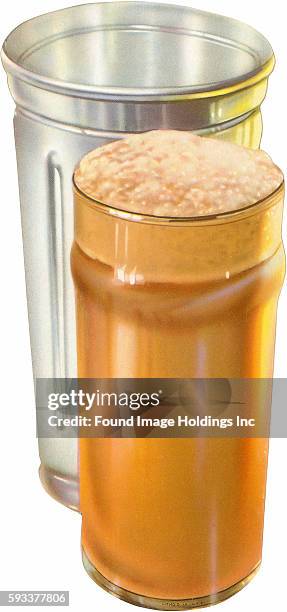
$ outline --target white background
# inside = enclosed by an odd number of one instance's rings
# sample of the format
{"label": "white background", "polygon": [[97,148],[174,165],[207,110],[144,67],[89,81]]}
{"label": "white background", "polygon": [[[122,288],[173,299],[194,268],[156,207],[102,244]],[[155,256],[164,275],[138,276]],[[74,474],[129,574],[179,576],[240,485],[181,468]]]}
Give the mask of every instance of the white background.
{"label": "white background", "polygon": [[[0,324],[1,390],[2,396],[0,418],[1,433],[0,454],[1,503],[0,518],[0,590],[44,590],[53,589],[70,590],[70,609],[75,610],[132,610],[126,603],[116,600],[96,586],[86,574],[81,564],[80,547],[81,516],[68,510],[48,497],[39,484],[37,469],[39,463],[35,433],[35,417],[25,292],[16,168],[12,124],[14,106],[7,89],[3,69],[0,74],[1,136],[1,166],[0,254],[1,276]],[[272,440],[270,454],[263,565],[260,573],[250,585],[235,597],[220,605],[225,612],[248,610],[282,610],[286,604],[287,494],[286,489],[287,454],[285,440]],[[285,172],[286,166],[286,106],[287,50],[286,16],[283,2],[279,0],[264,3],[260,0],[242,0],[235,2],[228,0],[193,0],[194,7],[224,14],[246,21],[265,34],[273,46],[277,60],[276,69],[271,78],[268,95],[263,107],[264,131],[262,145]],[[11,0],[1,5],[0,36],[2,40],[20,22],[42,13],[69,6],[69,2],[53,0],[26,0],[22,3]],[[284,287],[279,305],[275,376],[286,376],[286,325],[287,291]]]}

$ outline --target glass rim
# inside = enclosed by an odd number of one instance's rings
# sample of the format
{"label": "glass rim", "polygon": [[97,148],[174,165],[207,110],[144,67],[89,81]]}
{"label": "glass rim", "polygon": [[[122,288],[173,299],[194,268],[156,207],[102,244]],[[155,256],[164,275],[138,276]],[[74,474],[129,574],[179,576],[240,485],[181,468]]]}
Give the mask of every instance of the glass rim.
{"label": "glass rim", "polygon": [[272,206],[280,196],[284,194],[285,182],[284,175],[281,182],[274,190],[264,197],[246,206],[236,209],[207,215],[187,216],[164,216],[140,213],[119,208],[113,205],[107,204],[86,193],[79,188],[75,180],[75,171],[73,177],[73,187],[74,193],[79,195],[89,207],[98,212],[127,221],[153,225],[182,226],[199,226],[209,224],[220,224],[220,222],[229,222],[236,221],[245,217],[251,217],[259,211]]}

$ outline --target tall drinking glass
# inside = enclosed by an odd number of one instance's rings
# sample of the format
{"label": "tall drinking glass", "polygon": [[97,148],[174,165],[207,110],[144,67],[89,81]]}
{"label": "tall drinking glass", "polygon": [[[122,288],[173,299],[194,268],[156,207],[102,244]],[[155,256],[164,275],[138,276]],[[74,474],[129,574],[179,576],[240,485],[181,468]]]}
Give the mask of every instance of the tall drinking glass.
{"label": "tall drinking glass", "polygon": [[[242,210],[206,217],[188,219],[155,217],[125,212],[100,204],[75,188],[75,239],[72,251],[72,268],[76,291],[78,358],[78,376],[85,378],[217,378],[261,378],[272,377],[277,302],[284,275],[284,255],[281,238],[283,190],[283,185],[263,200]],[[100,585],[125,600],[156,609],[181,609],[215,603],[237,592],[249,581],[259,567],[261,558],[268,445],[266,438],[241,438],[147,439],[80,439],[80,474],[83,558],[86,569]]]}

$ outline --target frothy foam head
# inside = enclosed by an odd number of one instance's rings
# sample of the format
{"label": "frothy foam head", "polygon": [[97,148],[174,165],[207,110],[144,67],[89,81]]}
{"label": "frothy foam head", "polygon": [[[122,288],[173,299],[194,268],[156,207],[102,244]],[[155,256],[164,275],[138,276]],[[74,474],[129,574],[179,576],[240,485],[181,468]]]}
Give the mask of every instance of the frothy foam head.
{"label": "frothy foam head", "polygon": [[82,192],[107,205],[117,208],[149,215],[179,217],[189,217],[216,214],[243,208],[263,199],[276,190],[283,180],[282,173],[265,152],[252,150],[230,143],[209,138],[199,137],[188,132],[168,130],[158,130],[129,137],[95,149],[83,158],[75,173],[75,183]]}

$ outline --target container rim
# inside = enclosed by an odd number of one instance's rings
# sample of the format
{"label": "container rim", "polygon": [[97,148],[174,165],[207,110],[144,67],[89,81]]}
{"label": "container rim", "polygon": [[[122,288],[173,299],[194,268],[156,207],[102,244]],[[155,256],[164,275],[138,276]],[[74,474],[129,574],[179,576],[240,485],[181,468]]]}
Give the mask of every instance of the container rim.
{"label": "container rim", "polygon": [[98,212],[128,221],[154,225],[164,225],[172,227],[187,226],[192,226],[215,225],[222,223],[235,222],[241,218],[250,217],[262,210],[267,209],[279,200],[284,195],[285,185],[284,177],[276,189],[263,198],[245,207],[216,214],[212,214],[199,216],[179,217],[161,216],[134,212],[115,207],[104,203],[83,192],[77,185],[75,181],[75,176],[73,173],[73,190],[89,207]]}
{"label": "container rim", "polygon": [[[105,2],[86,3],[81,5],[75,5],[40,15],[25,21],[12,30],[5,40],[1,50],[1,59],[6,72],[32,85],[57,93],[89,99],[123,101],[176,101],[184,96],[186,99],[207,98],[234,92],[252,86],[269,76],[275,66],[275,60],[272,48],[266,37],[251,26],[231,17],[198,9],[184,5],[175,5],[166,3],[129,0]],[[9,49],[11,38],[17,35],[21,38],[23,28],[29,24],[45,18],[49,15],[60,15],[79,8],[98,6],[104,8],[113,6],[154,7],[171,9],[173,7],[187,13],[191,11],[195,14],[199,15],[216,17],[223,20],[227,20],[235,27],[244,27],[255,34],[260,40],[260,48],[256,49],[258,65],[252,70],[242,74],[242,76],[232,77],[222,81],[213,82],[196,85],[171,86],[154,88],[148,87],[126,87],[91,85],[68,81],[39,74],[21,64],[22,52],[17,59]],[[194,31],[187,28],[170,26],[170,29],[178,33],[185,33]],[[154,26],[155,29],[160,29],[160,26]],[[246,47],[251,50],[246,43]]]}

